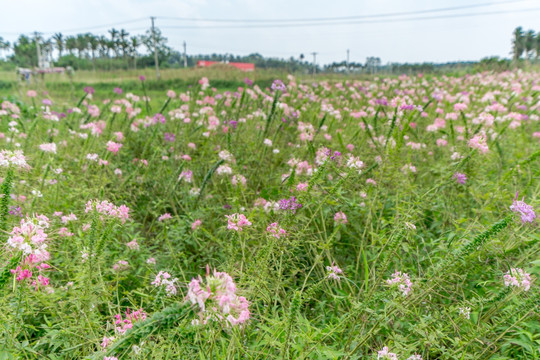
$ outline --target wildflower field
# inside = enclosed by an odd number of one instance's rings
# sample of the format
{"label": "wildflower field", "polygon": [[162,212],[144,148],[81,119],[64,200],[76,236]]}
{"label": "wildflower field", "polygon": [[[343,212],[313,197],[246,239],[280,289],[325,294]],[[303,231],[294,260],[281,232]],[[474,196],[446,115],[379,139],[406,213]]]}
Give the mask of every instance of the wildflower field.
{"label": "wildflower field", "polygon": [[38,88],[0,99],[0,229],[0,359],[540,359],[539,280],[540,270],[537,209],[540,193],[540,73],[517,71],[500,73],[481,73],[456,77],[407,76],[341,81],[300,81],[291,76],[261,86],[248,79],[234,91],[224,91],[204,77],[184,91],[148,92],[147,80],[142,75],[135,92],[112,86],[86,87],[76,99],[52,97]]}

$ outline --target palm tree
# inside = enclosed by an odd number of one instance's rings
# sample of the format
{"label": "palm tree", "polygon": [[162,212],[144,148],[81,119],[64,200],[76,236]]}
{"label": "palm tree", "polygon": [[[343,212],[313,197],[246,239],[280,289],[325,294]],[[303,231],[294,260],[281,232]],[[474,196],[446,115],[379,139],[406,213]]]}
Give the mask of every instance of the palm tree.
{"label": "palm tree", "polygon": [[57,50],[58,50],[58,58],[59,60],[62,56],[62,55],[64,48],[64,41],[62,33],[55,33],[52,38],[55,41]]}
{"label": "palm tree", "polygon": [[95,53],[96,51],[99,47],[99,42],[98,38],[94,35],[90,33],[88,33],[87,35],[86,33],[87,41],[87,42],[91,51],[92,63],[94,73],[95,71]]}
{"label": "palm tree", "polygon": [[108,31],[111,37],[111,43],[109,44],[109,48],[114,52],[116,57],[118,56],[117,39],[117,38],[119,34],[118,30],[117,30],[113,28],[112,29]]}
{"label": "palm tree", "polygon": [[65,47],[71,55],[73,55],[73,51],[77,48],[77,41],[75,37],[73,36],[67,36],[65,42]]}
{"label": "palm tree", "polygon": [[99,48],[99,53],[101,58],[109,57],[109,51],[108,42],[109,40],[103,35],[98,38]]}
{"label": "palm tree", "polygon": [[9,50],[10,48],[10,44],[7,40],[6,42],[1,36],[0,39],[0,54],[4,51]]}
{"label": "palm tree", "polygon": [[535,32],[533,30],[529,30],[525,33],[523,42],[525,50],[525,54],[528,59],[532,58],[532,53],[535,48],[535,40],[536,40],[535,36]]}
{"label": "palm tree", "polygon": [[122,51],[122,56],[125,58],[127,54],[129,46],[128,39],[129,34],[125,29],[121,29],[118,35],[119,39],[118,44],[119,47]]}
{"label": "palm tree", "polygon": [[89,49],[88,48],[88,44],[87,37],[83,34],[77,34],[76,39],[76,50],[77,48],[79,54],[79,58],[83,58],[82,57],[84,54],[85,50]]}
{"label": "palm tree", "polygon": [[536,34],[535,43],[536,61],[538,61],[540,57],[540,31]]}
{"label": "palm tree", "polygon": [[519,59],[523,53],[524,49],[524,35],[522,27],[518,27],[514,30],[513,35],[513,58],[515,61],[519,60]]}
{"label": "palm tree", "polygon": [[134,69],[138,68],[137,67],[137,58],[138,54],[137,50],[138,48],[141,44],[138,37],[134,36],[130,38],[130,43],[129,48],[131,56],[133,59]]}

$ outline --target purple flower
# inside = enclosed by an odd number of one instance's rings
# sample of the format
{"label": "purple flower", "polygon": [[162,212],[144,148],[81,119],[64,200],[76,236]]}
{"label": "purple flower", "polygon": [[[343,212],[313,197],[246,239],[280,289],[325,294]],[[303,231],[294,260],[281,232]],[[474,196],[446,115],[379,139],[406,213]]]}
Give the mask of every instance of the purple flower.
{"label": "purple flower", "polygon": [[253,85],[253,81],[250,79],[246,77],[244,80],[244,83],[249,86],[252,86]]}
{"label": "purple flower", "polygon": [[331,160],[335,160],[342,155],[341,154],[339,151],[335,151],[333,156],[330,157]]}
{"label": "purple flower", "polygon": [[48,106],[52,105],[52,101],[49,99],[43,99],[42,102],[44,105],[48,105]]}
{"label": "purple flower", "polygon": [[466,175],[462,173],[456,172],[453,176],[454,179],[456,179],[456,182],[460,184],[465,184],[467,179]]}
{"label": "purple flower", "polygon": [[140,75],[139,78],[140,81],[145,81],[146,79],[147,78],[143,75]]}
{"label": "purple flower", "polygon": [[84,92],[88,94],[94,94],[95,91],[93,87],[90,87],[88,86],[84,88]]}
{"label": "purple flower", "polygon": [[9,212],[9,214],[16,216],[23,217],[22,213],[21,208],[20,206],[11,206]]}
{"label": "purple flower", "polygon": [[517,201],[518,193],[516,193],[516,199],[515,197],[513,204],[509,207],[512,211],[521,215],[521,219],[522,223],[533,223],[536,218],[536,215],[532,206],[527,204],[523,200],[521,201]]}
{"label": "purple flower", "polygon": [[123,91],[121,88],[117,87],[115,87],[113,91],[117,94],[120,95],[124,92]]}
{"label": "purple flower", "polygon": [[274,91],[284,91],[286,90],[286,86],[285,85],[281,80],[277,79],[278,80],[274,80],[274,81],[272,84],[271,89]]}
{"label": "purple flower", "polygon": [[281,199],[279,202],[279,206],[281,210],[290,210],[294,215],[298,209],[302,208],[302,204],[300,204],[294,196],[293,196],[288,199]]}
{"label": "purple flower", "polygon": [[236,129],[237,127],[238,122],[235,120],[231,120],[230,119],[229,124],[232,128]]}
{"label": "purple flower", "polygon": [[175,140],[175,134],[171,133],[164,133],[164,140],[168,142],[174,142]]}
{"label": "purple flower", "polygon": [[153,118],[155,124],[156,123],[161,122],[163,125],[166,121],[166,117],[159,113],[156,113]]}

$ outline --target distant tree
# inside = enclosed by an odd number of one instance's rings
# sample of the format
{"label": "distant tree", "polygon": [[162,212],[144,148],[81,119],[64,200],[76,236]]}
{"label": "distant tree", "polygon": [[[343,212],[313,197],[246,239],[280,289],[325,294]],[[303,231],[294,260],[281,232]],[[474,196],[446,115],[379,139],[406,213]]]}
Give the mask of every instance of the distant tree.
{"label": "distant tree", "polygon": [[111,39],[109,44],[109,48],[114,52],[116,58],[117,56],[118,58],[118,46],[117,46],[119,31],[113,28],[112,29],[108,31],[110,35]]}
{"label": "distant tree", "polygon": [[13,45],[13,49],[14,53],[11,58],[11,59],[16,65],[24,67],[28,67],[37,66],[37,54],[36,45],[35,41],[31,39],[25,35],[21,35]]}
{"label": "distant tree", "polygon": [[512,38],[513,47],[513,57],[514,61],[517,61],[521,57],[523,53],[525,48],[524,43],[524,35],[522,27],[518,27],[514,30],[513,35],[513,40]]}
{"label": "distant tree", "polygon": [[540,57],[540,31],[536,34],[535,43],[536,61],[538,61]]}
{"label": "distant tree", "polygon": [[535,49],[535,44],[536,40],[535,33],[533,30],[529,30],[525,33],[523,43],[524,44],[525,54],[528,59],[532,59],[533,53]]}
{"label": "distant tree", "polygon": [[118,34],[118,46],[122,53],[122,57],[126,58],[128,54],[129,44],[128,39],[129,41],[129,34],[125,29],[121,29],[119,33]]}
{"label": "distant tree", "polygon": [[137,67],[137,63],[138,49],[141,45],[139,37],[135,36],[130,37],[129,48],[129,52],[131,57],[133,61],[133,66],[135,70]]}
{"label": "distant tree", "polygon": [[2,54],[2,52],[9,50],[11,46],[10,45],[9,41],[4,40],[1,36],[0,39],[0,58]]}
{"label": "distant tree", "polygon": [[73,36],[67,36],[65,42],[65,49],[72,55],[73,55],[73,51],[77,48],[77,41],[75,37]]}
{"label": "distant tree", "polygon": [[82,59],[85,55],[86,51],[88,48],[88,39],[86,35],[84,34],[77,34],[76,39],[76,48],[78,51],[78,57]]}
{"label": "distant tree", "polygon": [[98,37],[90,33],[89,32],[86,36],[88,45],[91,52],[92,63],[93,71],[95,71],[95,59],[96,51],[98,50],[99,46],[99,41]]}
{"label": "distant tree", "polygon": [[62,56],[64,48],[64,41],[63,34],[61,33],[55,33],[52,38],[54,40],[56,48],[58,51],[58,58],[59,60]]}
{"label": "distant tree", "polygon": [[[167,61],[167,58],[170,53],[171,49],[167,45],[167,39],[162,34],[159,28],[155,28],[155,38],[159,61]],[[142,44],[146,47],[149,54],[154,54],[154,46],[152,34],[152,29],[148,29],[145,34],[141,36],[141,40]],[[151,65],[154,65],[153,61]]]}

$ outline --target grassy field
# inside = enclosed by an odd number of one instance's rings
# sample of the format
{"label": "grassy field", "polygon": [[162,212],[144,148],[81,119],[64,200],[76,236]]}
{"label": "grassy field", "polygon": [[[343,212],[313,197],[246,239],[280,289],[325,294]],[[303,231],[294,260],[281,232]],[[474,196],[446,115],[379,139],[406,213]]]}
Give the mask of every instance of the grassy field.
{"label": "grassy field", "polygon": [[[17,84],[12,73],[0,73],[0,150],[0,237],[0,359],[465,359],[539,359],[540,334],[538,277],[540,273],[538,220],[536,216],[540,193],[540,73],[523,71],[456,76],[336,77],[315,78],[260,71],[251,74],[213,69],[164,70],[160,81],[153,80],[153,69],[105,73],[77,72],[72,82],[60,75],[47,76],[45,83]],[[246,74],[254,84],[244,82]]]}

